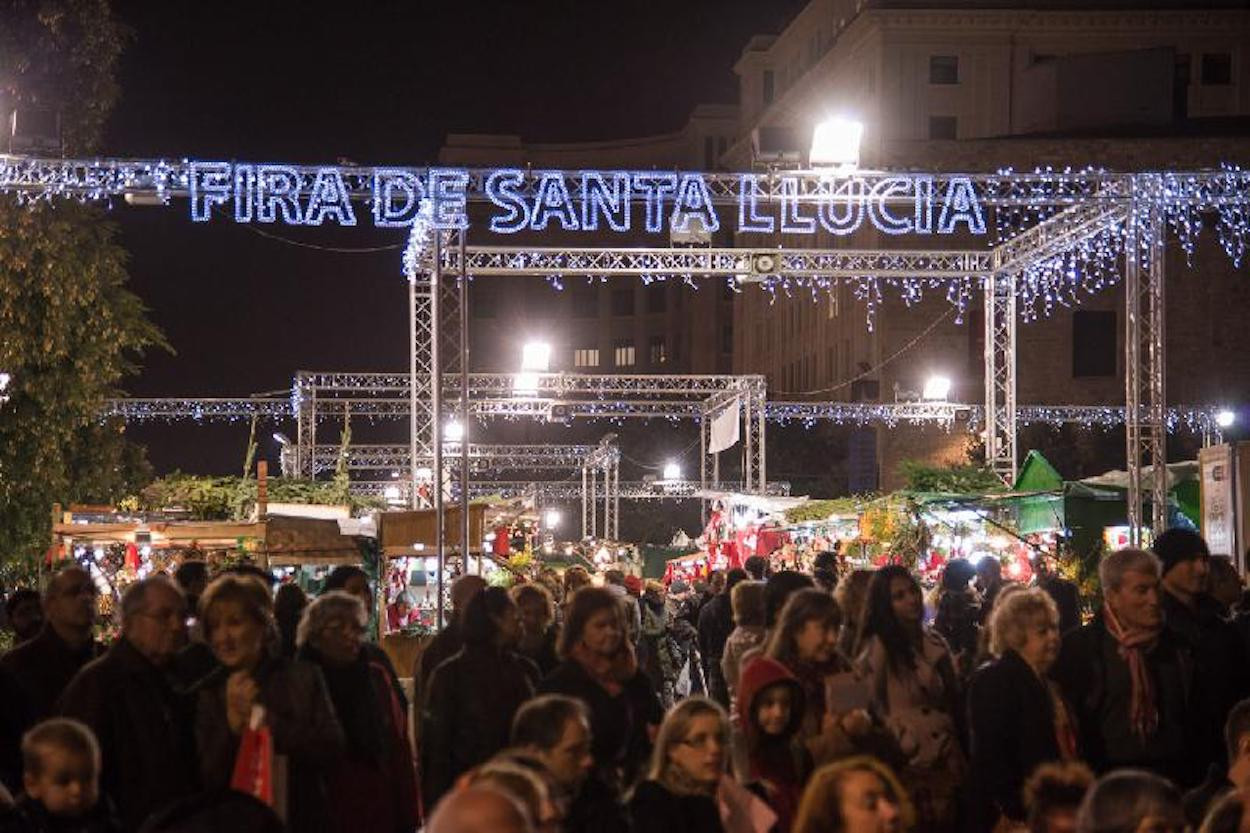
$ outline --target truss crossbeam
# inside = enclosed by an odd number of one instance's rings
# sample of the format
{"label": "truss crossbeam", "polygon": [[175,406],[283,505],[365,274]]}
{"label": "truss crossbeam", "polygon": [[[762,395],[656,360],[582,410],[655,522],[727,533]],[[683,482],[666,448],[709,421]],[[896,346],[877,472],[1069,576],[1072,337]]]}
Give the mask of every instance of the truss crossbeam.
{"label": "truss crossbeam", "polygon": [[[580,501],[583,496],[582,484],[572,481],[556,482],[500,481],[474,481],[470,483],[470,496],[475,498],[493,495],[508,497],[535,495],[541,501]],[[662,485],[645,481],[618,481],[616,485],[616,494],[620,500],[673,500],[698,498],[702,489],[698,481],[667,482]],[[396,480],[353,481],[350,487],[353,494],[372,497],[384,497],[394,492]],[[780,497],[789,496],[791,487],[786,481],[772,481],[767,484],[765,495]],[[743,492],[743,483],[736,482],[721,482],[719,490]]]}

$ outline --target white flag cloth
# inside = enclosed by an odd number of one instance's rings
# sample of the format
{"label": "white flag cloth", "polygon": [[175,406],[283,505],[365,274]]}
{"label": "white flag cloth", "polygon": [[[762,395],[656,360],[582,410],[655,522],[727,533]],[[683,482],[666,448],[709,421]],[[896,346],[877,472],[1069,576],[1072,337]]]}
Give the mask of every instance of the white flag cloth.
{"label": "white flag cloth", "polygon": [[740,438],[740,402],[736,400],[712,418],[710,444],[707,450],[711,453],[721,452],[737,444]]}

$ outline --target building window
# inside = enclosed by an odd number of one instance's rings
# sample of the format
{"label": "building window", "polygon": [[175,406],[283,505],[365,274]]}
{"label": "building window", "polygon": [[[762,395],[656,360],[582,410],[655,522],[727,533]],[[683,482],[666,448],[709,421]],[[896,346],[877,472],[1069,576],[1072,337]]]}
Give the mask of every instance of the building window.
{"label": "building window", "polygon": [[717,158],[718,162],[725,155],[727,148],[727,141],[725,136],[721,136],[717,138]]}
{"label": "building window", "polygon": [[773,102],[775,93],[775,82],[773,70],[764,70],[762,79],[763,85],[763,103],[767,106]]}
{"label": "building window", "polygon": [[715,159],[715,139],[711,136],[706,136],[704,140],[704,158],[705,156],[704,166],[705,170],[710,170],[714,167]]}
{"label": "building window", "polygon": [[930,57],[929,64],[929,83],[935,85],[954,85],[959,83],[958,70],[958,56],[935,55]]}
{"label": "building window", "polygon": [[1072,370],[1074,378],[1102,377],[1115,376],[1117,367],[1117,317],[1115,311],[1085,311],[1074,311],[1073,320],[1072,352],[1073,358]]}
{"label": "building window", "polygon": [[836,358],[836,347],[827,347],[827,353],[826,376],[826,382],[831,383],[834,381],[837,363]]}
{"label": "building window", "polygon": [[652,336],[649,341],[649,363],[653,366],[659,366],[664,365],[667,361],[667,351],[665,338],[662,336]]}
{"label": "building window", "polygon": [[634,366],[636,362],[635,355],[635,348],[631,340],[625,339],[616,341],[614,347],[614,362],[616,367],[620,368]]}
{"label": "building window", "polygon": [[722,326],[721,335],[721,349],[723,353],[732,353],[733,349],[733,329],[731,324],[726,324]]}
{"label": "building window", "polygon": [[1188,118],[1188,104],[1189,88],[1191,84],[1191,62],[1189,54],[1177,54],[1174,61],[1173,84],[1173,119],[1180,121]]}
{"label": "building window", "polygon": [[594,368],[599,367],[600,360],[598,348],[577,348],[574,352],[574,368]]}
{"label": "building window", "polygon": [[1228,85],[1232,83],[1232,53],[1203,53],[1201,64],[1201,81],[1203,85]]}
{"label": "building window", "polygon": [[598,316],[598,292],[597,287],[584,285],[572,287],[569,291],[573,318],[594,318]]}
{"label": "building window", "polygon": [[928,138],[931,140],[953,140],[957,138],[957,118],[953,116],[930,116],[929,121],[929,134]]}
{"label": "building window", "polygon": [[627,289],[614,289],[612,295],[612,311],[614,316],[628,316],[633,315],[635,310],[634,301],[634,291],[632,287]]}
{"label": "building window", "polygon": [[667,285],[663,283],[655,283],[648,287],[646,291],[647,299],[647,312],[651,314],[665,313],[667,305]]}

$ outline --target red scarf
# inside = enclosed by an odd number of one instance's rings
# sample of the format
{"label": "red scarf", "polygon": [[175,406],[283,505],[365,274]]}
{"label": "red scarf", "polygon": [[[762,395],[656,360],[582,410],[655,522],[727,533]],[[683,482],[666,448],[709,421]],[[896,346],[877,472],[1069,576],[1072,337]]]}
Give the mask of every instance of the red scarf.
{"label": "red scarf", "polygon": [[1158,727],[1159,717],[1152,683],[1145,659],[1145,650],[1154,647],[1162,628],[1144,629],[1129,629],[1121,625],[1110,606],[1104,604],[1103,612],[1106,628],[1118,644],[1119,655],[1128,664],[1132,685],[1130,715],[1131,727],[1143,740],[1153,734]]}
{"label": "red scarf", "polygon": [[608,657],[591,650],[581,641],[572,647],[571,656],[587,673],[597,683],[613,696],[617,696],[622,692],[624,683],[634,676],[638,669],[632,646],[628,640],[624,640],[622,647],[615,655]]}

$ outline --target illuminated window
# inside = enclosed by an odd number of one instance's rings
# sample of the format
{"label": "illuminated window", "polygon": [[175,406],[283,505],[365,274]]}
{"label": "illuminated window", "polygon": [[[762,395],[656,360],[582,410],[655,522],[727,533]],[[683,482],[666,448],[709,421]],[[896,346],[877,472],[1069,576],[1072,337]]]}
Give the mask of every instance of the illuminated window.
{"label": "illuminated window", "polygon": [[596,348],[579,348],[574,350],[574,367],[579,368],[592,368],[599,367],[600,361],[599,350]]}
{"label": "illuminated window", "polygon": [[631,367],[635,365],[635,348],[631,340],[626,339],[624,340],[616,340],[614,348],[614,358],[615,366],[619,368],[624,367]]}

